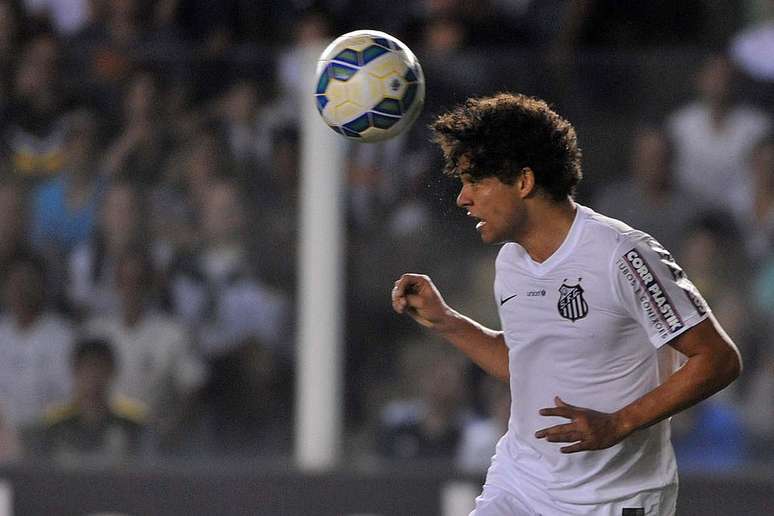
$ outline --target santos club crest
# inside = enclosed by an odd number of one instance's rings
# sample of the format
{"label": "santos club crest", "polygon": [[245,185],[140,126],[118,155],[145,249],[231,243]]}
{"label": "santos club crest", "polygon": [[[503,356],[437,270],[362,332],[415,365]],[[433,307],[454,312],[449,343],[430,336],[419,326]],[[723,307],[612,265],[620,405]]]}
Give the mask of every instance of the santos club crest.
{"label": "santos club crest", "polygon": [[573,322],[586,316],[588,312],[589,308],[587,303],[583,296],[584,291],[580,284],[580,277],[579,283],[573,286],[567,285],[565,280],[559,289],[560,295],[557,306],[560,315],[565,318]]}

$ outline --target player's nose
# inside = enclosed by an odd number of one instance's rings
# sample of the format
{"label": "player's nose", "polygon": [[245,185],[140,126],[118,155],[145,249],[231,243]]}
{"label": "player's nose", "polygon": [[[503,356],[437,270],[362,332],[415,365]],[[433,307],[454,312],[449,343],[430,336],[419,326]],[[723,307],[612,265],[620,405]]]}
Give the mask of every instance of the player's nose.
{"label": "player's nose", "polygon": [[459,193],[456,199],[456,203],[458,207],[463,208],[470,206],[472,202],[467,189],[464,184],[461,188]]}

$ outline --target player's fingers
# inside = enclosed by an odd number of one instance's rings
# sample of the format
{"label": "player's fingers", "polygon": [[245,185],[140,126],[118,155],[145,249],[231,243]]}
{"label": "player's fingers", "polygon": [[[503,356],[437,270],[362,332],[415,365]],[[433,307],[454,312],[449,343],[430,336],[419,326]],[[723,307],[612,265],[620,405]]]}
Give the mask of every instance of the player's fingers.
{"label": "player's fingers", "polygon": [[550,442],[572,442],[581,441],[582,437],[581,433],[577,431],[569,431],[571,432],[566,432],[551,434],[546,437],[546,440]]}
{"label": "player's fingers", "polygon": [[410,316],[417,322],[426,327],[431,328],[435,325],[432,322],[418,315],[417,310],[412,307],[408,307],[410,308],[405,312]]}
{"label": "player's fingers", "polygon": [[397,295],[393,294],[392,301],[392,306],[394,310],[398,313],[403,313],[406,305],[406,301],[405,298],[398,297]]}
{"label": "player's fingers", "polygon": [[396,282],[396,286],[400,294],[408,295],[411,294],[421,294],[425,288],[429,283],[429,278],[424,275],[411,273],[407,273],[402,275],[400,279]]}
{"label": "player's fingers", "polygon": [[416,288],[412,286],[417,279],[418,281],[417,275],[409,274],[404,274],[399,279],[394,282],[394,285],[391,291],[391,299],[394,309],[401,314],[408,304],[407,293],[412,292]]}
{"label": "player's fingers", "polygon": [[535,437],[540,438],[546,437],[547,435],[564,433],[577,430],[574,423],[567,423],[565,424],[557,425],[539,430],[535,432]]}
{"label": "player's fingers", "polygon": [[573,419],[575,415],[575,410],[567,407],[552,407],[548,408],[541,408],[538,413],[543,416],[555,416],[564,417],[569,419]]}
{"label": "player's fingers", "polygon": [[[426,293],[429,284],[429,280],[425,275],[411,274],[404,274],[398,281],[393,289],[393,298],[397,300],[404,310],[408,306],[419,308],[425,307],[427,294]],[[403,303],[399,302],[403,299]]]}
{"label": "player's fingers", "polygon": [[567,446],[565,446],[560,448],[561,453],[573,453],[581,451],[585,451],[591,449],[589,444],[585,442],[580,442]]}
{"label": "player's fingers", "polygon": [[433,323],[417,314],[417,308],[421,309],[426,305],[426,301],[422,295],[423,290],[430,284],[429,278],[424,275],[410,273],[406,273],[399,278],[395,283],[391,293],[392,303],[394,310],[399,313],[406,313],[420,324],[427,327],[432,327]]}
{"label": "player's fingers", "polygon": [[568,403],[564,402],[559,396],[555,396],[554,400],[557,407],[566,407],[574,409],[578,409],[580,407],[577,407]]}
{"label": "player's fingers", "polygon": [[398,282],[396,282],[391,292],[391,301],[393,308],[396,312],[401,313],[405,307],[406,301],[399,291]]}

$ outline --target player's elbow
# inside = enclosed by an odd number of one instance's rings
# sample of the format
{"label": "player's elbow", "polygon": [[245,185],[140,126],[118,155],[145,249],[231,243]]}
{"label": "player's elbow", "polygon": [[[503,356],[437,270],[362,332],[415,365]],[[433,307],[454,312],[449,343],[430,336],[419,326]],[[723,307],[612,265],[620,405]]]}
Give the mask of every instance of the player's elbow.
{"label": "player's elbow", "polygon": [[504,371],[500,371],[495,374],[494,375],[497,380],[506,384],[510,384],[510,376],[509,371],[510,370],[506,369]]}
{"label": "player's elbow", "polygon": [[718,346],[715,351],[713,359],[713,365],[714,375],[717,382],[722,388],[730,384],[739,377],[743,369],[742,360],[738,350],[732,342],[725,342],[723,346]]}

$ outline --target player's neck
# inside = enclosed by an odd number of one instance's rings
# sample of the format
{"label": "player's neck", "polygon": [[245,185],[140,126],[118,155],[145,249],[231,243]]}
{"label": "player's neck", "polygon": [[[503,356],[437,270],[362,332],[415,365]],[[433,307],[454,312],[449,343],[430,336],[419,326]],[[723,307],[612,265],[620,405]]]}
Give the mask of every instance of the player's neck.
{"label": "player's neck", "polygon": [[537,200],[528,210],[527,229],[519,242],[535,262],[542,263],[554,254],[565,240],[572,226],[577,210],[577,206],[573,200],[569,198],[561,202]]}

